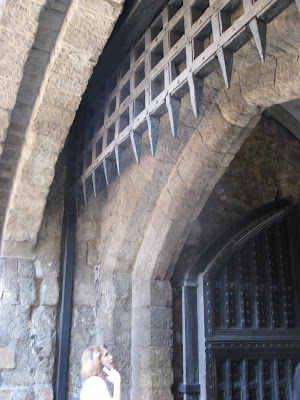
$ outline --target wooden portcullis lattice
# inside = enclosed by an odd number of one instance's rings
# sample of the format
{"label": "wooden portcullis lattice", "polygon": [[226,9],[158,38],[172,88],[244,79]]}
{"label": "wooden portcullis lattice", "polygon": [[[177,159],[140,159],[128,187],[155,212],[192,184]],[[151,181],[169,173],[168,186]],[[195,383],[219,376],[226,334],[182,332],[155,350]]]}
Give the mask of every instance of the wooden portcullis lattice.
{"label": "wooden portcullis lattice", "polygon": [[[81,189],[86,204],[90,189],[96,197],[99,187],[102,175],[109,185],[113,163],[116,162],[118,175],[122,170],[125,147],[132,145],[137,163],[139,163],[141,155],[141,135],[148,129],[152,154],[155,154],[158,137],[160,117],[168,112],[173,137],[176,137],[181,99],[189,91],[195,117],[199,116],[204,78],[220,65],[226,86],[230,85],[233,60],[233,54],[252,38],[254,38],[260,57],[264,62],[266,42],[266,25],[286,8],[294,0],[183,0],[171,0],[156,19],[146,30],[144,34],[131,49],[128,55],[112,76],[107,86],[103,116],[103,125],[91,139],[87,137],[84,149],[78,159],[75,179],[77,198]],[[295,1],[300,11],[300,0]]]}

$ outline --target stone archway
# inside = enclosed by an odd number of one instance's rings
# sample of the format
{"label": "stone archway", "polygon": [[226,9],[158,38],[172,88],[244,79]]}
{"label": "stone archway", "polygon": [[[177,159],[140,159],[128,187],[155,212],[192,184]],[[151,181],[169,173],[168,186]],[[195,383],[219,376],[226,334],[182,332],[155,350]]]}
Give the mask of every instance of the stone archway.
{"label": "stone archway", "polygon": [[[221,177],[245,139],[256,125],[264,108],[276,104],[300,97],[299,83],[299,50],[295,48],[284,55],[280,52],[268,58],[265,64],[249,64],[234,73],[230,90],[221,90],[211,104],[207,103],[207,109],[169,176],[168,181],[161,193],[144,234],[134,266],[132,282],[132,377],[132,398],[155,398],[159,392],[162,399],[171,397],[170,390],[163,389],[172,385],[171,360],[165,362],[166,367],[164,378],[160,379],[161,364],[158,358],[163,354],[171,354],[172,343],[170,338],[172,322],[169,299],[171,289],[168,281],[189,232],[189,228],[201,211],[212,190]],[[276,22],[272,34],[276,43],[276,34],[281,35],[286,21],[295,17],[296,8],[292,6]],[[141,332],[150,341],[141,341]]]}

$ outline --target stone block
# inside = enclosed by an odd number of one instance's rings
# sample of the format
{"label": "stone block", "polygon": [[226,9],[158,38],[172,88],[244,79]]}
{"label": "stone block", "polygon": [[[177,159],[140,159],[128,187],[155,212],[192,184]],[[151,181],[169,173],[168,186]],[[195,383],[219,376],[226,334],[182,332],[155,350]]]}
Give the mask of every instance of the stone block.
{"label": "stone block", "polygon": [[263,106],[268,107],[274,104],[274,100],[278,97],[278,94],[276,86],[274,86],[274,78],[277,66],[277,60],[273,58],[264,63],[259,63],[241,71],[240,76],[241,91],[242,95],[247,103],[255,106],[258,104]]}
{"label": "stone block", "polygon": [[133,281],[132,294],[133,292],[133,307],[137,307],[150,306],[151,304],[151,281],[134,278]]}
{"label": "stone block", "polygon": [[95,283],[75,282],[74,286],[73,297],[73,304],[76,306],[86,306],[95,307],[96,305],[97,290],[94,284]]}
{"label": "stone block", "polygon": [[241,89],[240,85],[239,80],[233,79],[229,89],[224,89],[220,94],[217,99],[218,106],[220,110],[222,115],[230,124],[240,126],[238,127],[243,127],[247,125],[252,117],[254,115],[258,113],[259,107],[255,105],[247,105],[241,93]]}
{"label": "stone block", "polygon": [[14,106],[16,99],[16,91],[14,92],[9,93],[11,94],[1,92],[0,95],[0,99],[1,107],[3,107],[5,109],[12,109]]}
{"label": "stone block", "polygon": [[[20,82],[22,78],[22,76],[23,70],[17,65],[10,65],[9,69],[7,66],[1,59],[0,66],[0,75],[1,77],[7,79],[11,79]],[[1,57],[5,55],[3,55],[1,54]],[[8,56],[8,55],[6,56],[7,58]]]}
{"label": "stone block", "polygon": [[28,278],[34,278],[35,276],[35,270],[32,261],[24,260],[19,260],[18,263],[18,275],[19,277]]}
{"label": "stone block", "polygon": [[33,259],[35,256],[35,243],[29,242],[4,240],[2,243],[2,256],[5,257],[20,257],[29,259]]}
{"label": "stone block", "polygon": [[35,34],[38,24],[38,18],[40,13],[42,9],[42,5],[38,4],[28,1],[25,3],[21,3],[15,0],[13,0],[7,4],[2,17],[1,24],[9,29],[20,33],[26,36],[31,36]]}
{"label": "stone block", "polygon": [[9,348],[5,347],[7,348],[0,348],[0,370],[10,370],[15,368],[15,349],[13,348]]}
{"label": "stone block", "polygon": [[0,390],[0,400],[12,400],[12,392],[9,390]]}
{"label": "stone block", "polygon": [[59,288],[57,280],[55,279],[45,278],[47,279],[43,279],[41,286],[40,300],[40,304],[45,306],[46,305],[50,306],[59,304],[58,303],[59,297]]}
{"label": "stone block", "polygon": [[89,32],[80,30],[75,26],[69,26],[66,30],[63,40],[64,44],[71,46],[76,50],[81,50],[82,54],[80,60],[84,61],[86,59],[94,64],[98,58],[102,51],[106,43],[106,38],[100,38],[96,36]]}
{"label": "stone block", "polygon": [[72,20],[69,24],[74,28],[82,30],[92,35],[94,35],[100,38],[106,39],[109,37],[115,22],[106,16],[99,19],[99,15],[92,13],[87,10],[81,9],[79,13],[74,13]]}
{"label": "stone block", "polygon": [[151,282],[151,304],[152,306],[161,307],[168,307],[172,305],[172,290],[171,283],[168,281],[161,281],[155,280]]}
{"label": "stone block", "polygon": [[8,312],[4,312],[6,313],[0,314],[0,320],[2,321],[2,325],[0,327],[0,347],[8,347],[10,344],[12,340],[12,333],[10,324],[8,323],[8,319],[11,318],[11,314]]}
{"label": "stone block", "polygon": [[171,329],[172,327],[172,310],[171,308],[159,307],[151,307],[151,312],[150,310],[151,316],[151,328],[154,329]]}
{"label": "stone block", "polygon": [[[10,130],[9,134],[6,140],[6,145],[18,147],[20,148],[23,142],[23,139],[19,136],[14,134],[10,128]],[[1,138],[1,134],[0,132],[0,136]]]}
{"label": "stone block", "polygon": [[37,400],[53,400],[53,392],[52,387],[44,386],[40,387],[36,387],[35,390],[35,395]]}
{"label": "stone block", "polygon": [[81,7],[95,14],[99,14],[107,18],[111,18],[113,20],[117,20],[118,17],[122,9],[122,5],[114,1],[114,2],[104,0],[98,3],[96,3],[92,0],[79,0],[78,5],[79,3],[79,7]]}
{"label": "stone block", "polygon": [[25,62],[27,58],[29,49],[24,51],[24,49],[16,49],[13,47],[8,44],[10,43],[5,42],[2,40],[0,40],[1,46],[1,62],[5,65],[12,65],[12,69],[11,73],[15,79],[13,79],[19,82],[20,82],[20,72],[14,72],[17,71],[23,71],[23,67]]}
{"label": "stone block", "polygon": [[[55,10],[62,13],[65,13],[69,5],[69,0],[51,0],[47,1],[47,8]],[[39,1],[43,1],[45,0],[41,0]]]}
{"label": "stone block", "polygon": [[[39,169],[42,170],[54,166],[57,160],[58,155],[59,154],[48,151],[49,152],[36,149],[31,149],[30,146],[26,146],[28,149],[29,157],[28,164],[35,170]],[[23,150],[23,155],[25,151],[26,150]]]}
{"label": "stone block", "polygon": [[50,53],[52,50],[54,45],[57,38],[58,31],[51,28],[39,26],[39,34],[36,38],[34,44],[35,48],[45,51]]}
{"label": "stone block", "polygon": [[[19,82],[11,80],[0,78],[0,82],[1,92],[4,93],[8,94],[13,95],[15,96],[19,87]],[[7,108],[5,107],[1,104],[2,108]]]}
{"label": "stone block", "polygon": [[34,390],[31,388],[22,388],[12,392],[12,400],[32,400],[34,397]]}
{"label": "stone block", "polygon": [[173,341],[173,334],[171,329],[152,329],[151,332],[151,346],[172,347]]}
{"label": "stone block", "polygon": [[59,274],[60,266],[55,263],[51,262],[47,262],[39,260],[36,260],[34,264],[37,278],[50,278],[54,279],[58,278]]}
{"label": "stone block", "polygon": [[0,127],[1,125],[2,129],[6,129],[9,125],[10,122],[11,112],[10,110],[5,110],[0,108]]}
{"label": "stone block", "polygon": [[42,80],[41,79],[44,74],[49,62],[49,59],[50,55],[39,49],[33,48],[30,52],[30,56],[27,61],[26,64],[26,68],[28,76],[29,81],[31,80],[38,79]]}
{"label": "stone block", "polygon": [[116,331],[118,331],[129,330],[131,326],[131,315],[130,311],[123,306],[118,306],[113,309],[114,318],[114,326]]}
{"label": "stone block", "polygon": [[97,229],[98,229],[96,221],[86,220],[88,219],[82,219],[78,218],[76,230],[77,230],[77,237],[83,242],[87,242],[91,240],[94,240],[95,237],[97,237]]}
{"label": "stone block", "polygon": [[42,342],[47,345],[51,348],[54,343],[55,337],[54,333],[56,325],[56,312],[55,308],[51,307],[43,306],[35,308],[32,312],[31,319],[32,325],[37,335],[37,342]]}
{"label": "stone block", "polygon": [[19,304],[19,285],[17,280],[12,278],[13,279],[3,277],[2,280],[2,284],[0,290],[0,297],[3,304],[10,304],[14,305],[15,304]]}
{"label": "stone block", "polygon": [[7,149],[6,150],[2,156],[2,163],[3,163],[7,166],[12,166],[12,167],[16,165],[19,154],[19,149],[12,147]]}
{"label": "stone block", "polygon": [[[21,208],[21,204],[19,210],[16,206],[16,209],[10,210],[9,216],[6,227],[5,238],[6,241],[13,241],[18,242],[27,241],[32,243],[36,241],[38,231],[40,227],[41,220],[43,215],[44,208],[41,204],[37,204],[35,209],[33,206],[28,209]],[[36,199],[32,197],[32,201],[36,203]],[[24,212],[26,212],[26,218],[24,218]]]}
{"label": "stone block", "polygon": [[292,98],[298,98],[300,89],[299,88],[299,83],[300,79],[299,76],[300,64],[299,57],[300,59],[299,53],[293,53],[286,56],[278,59],[276,71],[275,82],[280,98],[279,98],[278,102],[282,102],[290,100]]}
{"label": "stone block", "polygon": [[[48,105],[43,105],[45,106],[39,108],[35,116],[34,123],[46,123],[57,124],[57,120],[61,122],[61,127],[62,129],[65,125],[69,127],[72,123],[74,119],[75,115],[75,112],[64,109],[59,109],[59,108]],[[57,79],[55,78],[51,78],[55,81]]]}
{"label": "stone block", "polygon": [[[92,343],[95,342],[96,336],[96,318],[95,309],[92,307],[88,307],[82,306],[84,307],[76,307],[73,309],[74,315],[72,319],[72,339],[71,339],[74,343],[78,350],[78,354],[82,354],[85,349]],[[79,352],[78,346],[82,348],[82,352]]]}
{"label": "stone block", "polygon": [[0,28],[0,42],[3,42],[2,41],[18,51],[20,51],[24,52],[24,50],[32,48],[31,47],[34,39],[34,35],[25,36],[16,31],[13,30],[3,29]]}
{"label": "stone block", "polygon": [[78,96],[73,96],[70,92],[66,93],[58,88],[53,88],[47,87],[44,93],[44,102],[50,105],[66,109],[71,111],[75,111],[78,109],[81,99],[81,94],[80,92]]}
{"label": "stone block", "polygon": [[36,305],[37,303],[37,287],[35,279],[31,278],[21,278],[21,277],[17,280],[19,281],[20,289],[20,296],[21,304],[22,306],[27,305]]}
{"label": "stone block", "polygon": [[74,75],[72,76],[61,74],[56,73],[50,75],[48,83],[49,85],[49,90],[52,89],[53,91],[57,90],[62,91],[71,95],[76,95],[81,96],[85,90],[88,82],[85,78],[84,80],[80,74],[79,74],[75,77]]}
{"label": "stone block", "polygon": [[29,120],[31,116],[32,110],[32,106],[27,104],[22,103],[18,101],[17,101],[13,110],[11,120],[13,121],[11,122],[22,123],[28,123]]}
{"label": "stone block", "polygon": [[18,388],[17,391],[18,393],[21,386],[23,390],[24,389],[28,386],[34,385],[34,378],[32,375],[32,369],[30,365],[29,365],[22,368],[22,372],[21,374],[19,370],[20,369],[16,368],[13,370],[3,371],[1,374],[2,381],[1,383],[5,387]]}
{"label": "stone block", "polygon": [[40,90],[39,83],[40,82],[34,82],[34,80],[30,77],[25,77],[21,83],[18,93],[18,102],[28,105],[32,107],[34,105]]}
{"label": "stone block", "polygon": [[87,242],[87,264],[93,266],[97,264],[98,263],[100,259],[100,255],[98,245],[95,241],[91,240]]}
{"label": "stone block", "polygon": [[93,69],[91,64],[85,63],[75,63],[70,59],[66,59],[56,58],[51,66],[51,70],[54,74],[55,73],[65,74],[69,76],[75,76],[81,75],[83,79],[84,79],[88,80],[90,77],[92,73]]}
{"label": "stone block", "polygon": [[47,7],[44,8],[43,12],[40,17],[39,22],[40,26],[43,28],[47,28],[58,33],[60,31],[62,22],[64,16],[62,12],[60,12],[54,8],[50,8],[47,4]]}
{"label": "stone block", "polygon": [[[162,369],[158,368],[146,369],[147,368],[140,370],[141,378],[141,387],[143,388],[147,388],[147,387],[151,390],[156,389],[161,390],[161,388],[171,387],[173,382],[173,369],[171,368],[164,368],[162,374]],[[157,398],[155,397],[150,397],[153,398]]]}
{"label": "stone block", "polygon": [[135,326],[132,333],[132,342],[138,347],[143,347],[150,346],[151,344],[151,334],[150,329],[138,327],[134,325],[132,326]]}
{"label": "stone block", "polygon": [[7,128],[2,129],[1,127],[0,129],[0,138],[1,148],[1,152],[0,154],[2,154],[3,148],[2,144],[3,144],[6,138],[7,134]]}
{"label": "stone block", "polygon": [[8,259],[4,260],[1,260],[1,266],[3,270],[2,270],[3,275],[2,276],[6,279],[16,279],[18,275],[18,261],[15,259]]}
{"label": "stone block", "polygon": [[22,185],[20,185],[18,192],[19,195],[23,196],[29,196],[33,193],[38,197],[42,198],[46,198],[49,192],[49,187],[33,184],[33,182],[30,186],[26,181],[22,183],[24,184]]}
{"label": "stone block", "polygon": [[[98,52],[97,54],[92,53],[92,55],[90,51],[84,51],[83,49],[74,47],[73,45],[69,44],[64,40],[63,45],[57,46],[56,51],[57,49],[57,58],[63,61],[64,62],[70,62],[70,64],[84,64],[85,66],[89,66],[93,68],[97,61],[99,57],[99,56]],[[103,46],[104,48],[104,43]]]}
{"label": "stone block", "polygon": [[[49,168],[37,169],[33,159],[31,163],[27,163],[22,170],[20,174],[21,177],[22,175],[22,184],[28,186],[32,184],[37,186],[48,187],[48,189],[53,180],[55,170],[53,165],[53,168]],[[23,193],[29,189],[27,188],[22,188],[22,194],[25,194]]]}

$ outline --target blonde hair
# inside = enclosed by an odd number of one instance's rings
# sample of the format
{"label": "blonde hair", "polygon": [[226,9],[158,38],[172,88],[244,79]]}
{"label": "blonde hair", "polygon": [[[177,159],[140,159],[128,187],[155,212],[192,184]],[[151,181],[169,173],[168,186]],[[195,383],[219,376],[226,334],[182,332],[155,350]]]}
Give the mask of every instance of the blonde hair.
{"label": "blonde hair", "polygon": [[100,376],[101,376],[101,370],[100,357],[102,353],[106,350],[106,346],[102,345],[98,345],[94,346],[91,346],[87,348],[83,354],[82,359],[82,363],[81,374],[83,377]]}

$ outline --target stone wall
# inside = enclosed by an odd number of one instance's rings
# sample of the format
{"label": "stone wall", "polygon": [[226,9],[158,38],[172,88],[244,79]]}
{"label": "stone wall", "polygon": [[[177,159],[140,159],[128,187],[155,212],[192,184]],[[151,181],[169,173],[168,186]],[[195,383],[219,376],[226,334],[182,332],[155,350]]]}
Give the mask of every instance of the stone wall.
{"label": "stone wall", "polygon": [[[230,90],[225,89],[223,79],[219,70],[205,81],[201,117],[194,119],[188,97],[183,98],[177,138],[173,140],[167,116],[162,118],[156,157],[151,157],[147,135],[143,136],[143,154],[140,166],[136,166],[132,152],[121,178],[117,177],[109,188],[103,187],[96,199],[90,198],[87,207],[80,211],[77,226],[71,346],[69,369],[69,399],[77,399],[81,385],[80,370],[80,358],[85,347],[96,342],[106,342],[115,357],[116,367],[120,369],[123,379],[123,400],[172,399],[171,388],[173,382],[172,359],[172,294],[169,279],[187,237],[190,252],[192,243],[199,244],[198,236],[210,223],[199,222],[197,218],[216,184],[257,122],[264,107],[299,97],[299,72],[298,13],[295,4],[268,26],[268,44],[266,62],[261,64],[255,45],[251,42],[235,55],[239,61],[235,66]],[[29,262],[23,259],[1,259],[1,311],[3,315],[2,335],[1,396],[9,399],[52,398],[58,294],[60,248],[63,204],[62,198],[61,165],[57,165],[57,180],[52,189],[39,237],[35,260]],[[278,192],[287,192],[286,177],[277,169],[276,180],[272,179],[260,183],[266,186],[261,202]],[[55,125],[50,124],[51,142],[58,146],[57,155],[63,143],[56,143],[60,130],[57,120],[59,114],[52,112]],[[71,19],[70,32],[69,39],[76,40],[74,32],[82,7],[77,8],[78,2],[72,2],[75,20]],[[14,202],[20,220],[37,211],[37,204],[31,204],[25,211]],[[38,165],[47,150],[47,142],[42,142],[44,151],[30,154],[29,164]],[[40,137],[35,130],[29,130],[27,150]],[[70,55],[76,66],[77,56],[90,58],[77,47],[77,51],[64,58],[66,64]],[[257,203],[250,204],[236,196],[243,212]],[[218,198],[230,199],[230,194],[223,190]],[[53,100],[50,94],[41,100],[41,105]],[[34,167],[36,179],[40,178],[42,169]],[[32,191],[32,180],[28,179],[25,189]],[[78,92],[80,97],[85,85],[82,81]],[[255,155],[254,167],[263,156]],[[21,175],[17,186],[23,190]],[[7,230],[7,239],[15,240]],[[89,8],[89,1],[79,3]],[[37,113],[44,122],[44,112]],[[30,167],[26,176],[33,177]],[[52,180],[52,168],[47,177]],[[228,216],[225,206],[222,215]],[[16,221],[12,212],[11,221]],[[55,162],[52,158],[51,169]],[[294,154],[287,149],[287,154]]]}
{"label": "stone wall", "polygon": [[203,250],[225,229],[252,210],[282,197],[293,197],[296,204],[300,202],[300,142],[284,127],[276,121],[263,114],[259,123],[244,143],[209,197],[201,213],[193,226],[189,237],[177,262],[172,279],[174,299],[174,367],[175,381],[182,382],[181,313],[181,293],[177,292],[176,285],[184,276],[187,270],[192,267]]}
{"label": "stone wall", "polygon": [[[145,399],[145,393],[155,388],[159,399],[162,381],[172,379],[171,355],[172,351],[172,314],[171,303],[172,293],[169,283],[153,281],[141,282],[139,289],[132,293],[132,271],[136,255],[143,237],[142,233],[146,227],[162,187],[166,184],[171,168],[178,158],[192,130],[188,125],[182,125],[180,140],[173,140],[167,115],[161,120],[161,128],[164,134],[160,139],[160,144],[155,158],[152,157],[148,137],[143,135],[143,158],[139,167],[136,164],[133,152],[128,154],[125,170],[120,178],[116,178],[108,188],[103,187],[96,200],[92,194],[86,207],[82,206],[77,220],[72,323],[69,374],[69,399],[77,399],[83,382],[80,376],[80,368],[81,356],[86,347],[94,343],[105,343],[113,354],[116,367],[120,370],[122,377],[122,400],[129,400],[134,386],[142,385],[146,391],[141,395]],[[133,329],[144,351],[132,351],[131,346]],[[144,374],[136,378],[131,375],[133,362],[139,365],[141,371],[145,369]],[[149,364],[152,369],[152,379],[148,381]],[[162,367],[168,372],[168,377],[164,375],[160,377]],[[137,310],[133,316],[132,312],[133,302]],[[152,328],[159,334],[159,338],[153,335]],[[152,320],[150,328],[147,319]],[[169,387],[164,391],[169,394]],[[187,112],[192,112],[188,106]]]}
{"label": "stone wall", "polygon": [[[115,357],[116,367],[120,369],[123,379],[123,399],[140,400],[161,399],[168,400],[172,398],[171,387],[173,383],[172,356],[172,343],[173,329],[171,285],[169,280],[186,240],[196,240],[201,227],[197,219],[211,193],[244,142],[258,122],[264,108],[299,96],[299,51],[296,43],[290,45],[290,39],[286,36],[287,42],[276,47],[271,47],[284,34],[287,24],[299,18],[294,5],[268,26],[268,32],[274,39],[268,50],[266,61],[263,65],[252,41],[234,56],[243,62],[235,64],[230,90],[225,89],[223,78],[219,70],[205,80],[203,101],[199,118],[194,118],[188,96],[182,99],[177,138],[173,140],[167,115],[161,118],[160,131],[155,159],[150,154],[148,134],[143,134],[142,155],[139,167],[135,164],[133,152],[128,151],[124,170],[120,177],[115,176],[109,187],[102,187],[96,199],[91,194],[86,207],[81,208],[77,223],[72,330],[69,378],[69,399],[76,399],[82,383],[80,376],[80,359],[84,348],[95,342],[106,342]],[[283,52],[284,45],[288,51]]]}
{"label": "stone wall", "polygon": [[11,400],[53,400],[53,384],[55,368],[56,338],[57,317],[59,296],[61,237],[63,206],[63,185],[64,177],[63,158],[58,163],[57,168],[60,172],[52,184],[46,208],[46,212],[39,236],[36,256],[34,260],[4,258],[0,260],[1,272],[0,295],[1,302],[0,309],[0,399]]}

